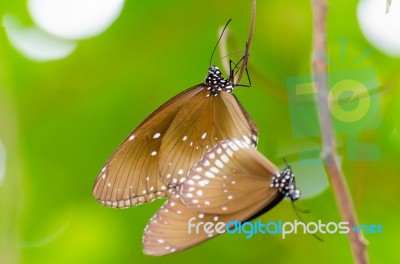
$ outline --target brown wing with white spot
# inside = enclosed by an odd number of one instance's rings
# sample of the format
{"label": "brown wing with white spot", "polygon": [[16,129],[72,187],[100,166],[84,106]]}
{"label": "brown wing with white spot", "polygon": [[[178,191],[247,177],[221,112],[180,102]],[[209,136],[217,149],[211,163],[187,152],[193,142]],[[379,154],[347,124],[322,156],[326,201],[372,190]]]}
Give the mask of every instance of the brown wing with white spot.
{"label": "brown wing with white spot", "polygon": [[184,203],[193,210],[211,214],[229,214],[239,212],[247,209],[252,203],[263,204],[273,204],[275,200],[282,199],[282,195],[280,195],[277,188],[270,187],[274,174],[281,172],[278,168],[260,153],[242,140],[232,140],[219,143],[211,151],[207,152],[199,163],[191,169],[181,188],[181,198]]}
{"label": "brown wing with white spot", "polygon": [[162,145],[160,151],[160,166],[161,178],[170,186],[175,186],[181,183],[185,178],[189,170],[198,162],[205,153],[213,148],[219,142],[233,138],[239,138],[255,148],[257,143],[258,133],[257,128],[254,123],[234,95],[224,91],[219,92],[214,95],[208,90],[204,89],[199,95],[191,99],[190,103],[184,106],[171,124],[165,136],[162,140]]}
{"label": "brown wing with white spot", "polygon": [[190,102],[191,98],[199,97],[199,93],[206,87],[201,84],[188,89],[177,95],[164,104],[154,112],[133,131],[122,143],[109,159],[97,177],[93,189],[93,194],[97,201],[104,205],[121,208],[133,206],[140,203],[150,202],[156,198],[167,196],[174,189],[164,183],[160,177],[159,171],[160,157],[160,146],[167,131],[173,121],[184,105]]}
{"label": "brown wing with white spot", "polygon": [[[157,256],[165,255],[184,250],[201,243],[219,234],[214,229],[212,233],[204,231],[204,223],[209,222],[216,224],[219,223],[226,223],[237,220],[244,221],[254,215],[263,208],[265,202],[261,201],[249,200],[247,209],[228,214],[208,214],[192,210],[183,204],[178,193],[170,195],[167,201],[159,210],[149,222],[145,230],[143,237],[143,250],[145,254]],[[223,224],[219,224],[218,230],[224,230]],[[195,230],[198,225],[198,232]],[[251,196],[248,198],[257,198]]]}
{"label": "brown wing with white spot", "polygon": [[227,223],[235,221],[241,222],[248,221],[271,209],[286,196],[294,200],[299,197],[300,192],[295,185],[294,176],[289,165],[282,172],[273,164],[256,150],[244,141],[234,140],[221,142],[208,152],[195,167],[191,169],[189,174],[183,183],[148,223],[143,236],[143,249],[145,254],[152,255],[164,255],[183,250],[201,243],[225,231]]}

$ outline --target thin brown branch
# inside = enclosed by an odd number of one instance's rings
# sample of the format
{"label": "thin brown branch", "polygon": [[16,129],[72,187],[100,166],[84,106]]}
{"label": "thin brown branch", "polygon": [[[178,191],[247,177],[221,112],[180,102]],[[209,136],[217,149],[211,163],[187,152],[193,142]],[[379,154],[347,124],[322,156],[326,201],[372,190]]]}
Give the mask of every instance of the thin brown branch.
{"label": "thin brown branch", "polygon": [[246,71],[247,67],[248,60],[249,56],[250,53],[249,53],[253,35],[255,23],[256,13],[256,0],[252,0],[252,12],[250,28],[248,38],[246,44],[245,54],[244,54],[242,62],[240,68],[240,70],[236,78],[235,83],[239,83],[241,80],[245,71]]}
{"label": "thin brown branch", "polygon": [[[327,43],[326,22],[327,6],[325,0],[311,0],[312,4],[314,21],[313,22],[314,35],[313,38],[313,49],[312,66],[315,78],[315,82],[318,86],[317,102],[321,132],[322,146],[321,157],[324,163],[325,169],[330,178],[330,180],[340,214],[343,220],[349,223],[349,227],[358,226],[358,223],[352,199],[346,183],[344,175],[340,168],[336,153],[334,136],[332,126],[331,114],[329,110],[327,101],[328,97],[327,64],[325,60],[320,56],[316,56],[317,52],[327,54]],[[354,259],[356,263],[361,264],[368,263],[366,247],[366,242],[361,234],[351,231],[348,235],[353,254]]]}
{"label": "thin brown branch", "polygon": [[[256,11],[256,0],[252,0],[252,12],[250,28],[248,38],[246,42],[246,45],[245,52],[242,59],[239,72],[235,77],[235,84],[239,83],[243,76],[243,75],[247,68],[248,59],[250,53],[249,53],[253,35],[255,23]],[[230,68],[228,57],[227,45],[227,41],[229,36],[229,30],[225,28],[225,34],[221,35],[222,33],[223,28],[222,27],[219,31],[219,35],[221,36],[219,47],[220,47],[220,52],[221,54],[223,67],[226,72],[229,72]]]}

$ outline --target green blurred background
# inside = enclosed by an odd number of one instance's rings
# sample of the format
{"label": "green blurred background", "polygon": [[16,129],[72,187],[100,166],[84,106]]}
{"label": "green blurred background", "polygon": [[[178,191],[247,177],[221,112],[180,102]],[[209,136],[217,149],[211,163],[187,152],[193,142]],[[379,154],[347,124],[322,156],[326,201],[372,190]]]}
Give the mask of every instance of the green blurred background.
{"label": "green blurred background", "polygon": [[[45,61],[32,60],[18,52],[9,40],[6,26],[1,29],[0,44],[0,263],[182,263],[253,263],[257,262],[280,263],[353,263],[347,235],[324,235],[322,243],[310,235],[293,235],[284,240],[277,236],[257,235],[248,240],[244,235],[223,235],[184,252],[164,257],[143,256],[141,245],[142,233],[147,222],[162,204],[161,200],[125,210],[106,208],[96,203],[91,192],[95,178],[109,156],[134,127],[166,100],[185,89],[203,81],[220,26],[232,17],[228,46],[231,51],[243,48],[248,32],[251,10],[251,1],[154,1],[126,1],[120,14],[107,30],[93,37],[76,41],[76,49],[69,55],[61,59]],[[235,93],[256,122],[260,131],[259,150],[280,166],[285,155],[296,173],[298,186],[306,195],[296,204],[312,212],[302,216],[307,221],[341,221],[333,195],[319,161],[315,159],[320,140],[319,136],[298,138],[294,136],[287,84],[288,79],[310,74],[312,19],[310,1],[258,1],[256,25],[249,64],[252,88],[236,88]],[[357,1],[338,0],[329,2],[328,32],[329,60],[338,62],[332,70],[374,69],[377,85],[372,92],[380,99],[373,119],[374,129],[359,129],[358,140],[375,146],[379,154],[371,160],[354,160],[354,153],[364,152],[348,138],[355,136],[337,133],[338,149],[360,223],[383,225],[384,234],[366,234],[371,263],[399,263],[398,244],[400,209],[398,201],[400,138],[400,124],[399,59],[386,55],[372,46],[362,34],[356,16]],[[0,1],[0,16],[11,15],[18,18],[23,26],[33,25],[26,1]],[[285,201],[260,218],[264,221],[294,221],[297,217],[289,201]],[[351,65],[366,49],[371,51],[363,60]],[[348,42],[345,46],[346,62],[341,64],[344,38]],[[304,153],[304,149],[313,150],[310,155]],[[217,53],[214,60],[220,66]],[[309,121],[305,115],[304,126]]]}

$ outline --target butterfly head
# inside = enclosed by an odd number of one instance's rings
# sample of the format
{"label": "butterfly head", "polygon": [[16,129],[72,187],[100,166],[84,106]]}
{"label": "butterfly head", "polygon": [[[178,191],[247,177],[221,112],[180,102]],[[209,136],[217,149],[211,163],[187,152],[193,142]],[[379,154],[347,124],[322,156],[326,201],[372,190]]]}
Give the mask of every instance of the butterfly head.
{"label": "butterfly head", "polygon": [[211,90],[212,94],[215,96],[217,95],[219,91],[226,91],[230,93],[232,92],[234,85],[232,80],[230,79],[224,79],[221,74],[222,74],[219,68],[215,66],[210,66],[208,69],[208,73],[205,81],[205,85],[207,85],[209,90]]}
{"label": "butterfly head", "polygon": [[293,201],[299,199],[301,193],[299,189],[297,189],[295,182],[295,177],[290,165],[287,164],[285,168],[282,172],[278,172],[273,176],[271,185],[270,186],[277,189],[284,197],[288,197]]}

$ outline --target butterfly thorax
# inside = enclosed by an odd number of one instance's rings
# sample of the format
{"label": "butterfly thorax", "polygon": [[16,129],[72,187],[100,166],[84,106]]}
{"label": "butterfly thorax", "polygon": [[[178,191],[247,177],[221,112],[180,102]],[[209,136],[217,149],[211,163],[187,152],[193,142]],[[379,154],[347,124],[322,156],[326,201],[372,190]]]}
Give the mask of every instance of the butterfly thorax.
{"label": "butterfly thorax", "polygon": [[278,189],[279,193],[283,195],[284,197],[288,197],[293,201],[297,200],[300,196],[300,190],[296,188],[295,181],[295,177],[292,171],[290,166],[288,166],[281,172],[279,172],[274,175],[272,179],[272,182],[270,186]]}
{"label": "butterfly thorax", "polygon": [[221,72],[218,67],[214,66],[210,66],[208,69],[208,74],[205,81],[205,85],[208,85],[207,89],[211,91],[211,95],[213,96],[217,96],[221,90],[230,93],[233,91],[234,84],[232,78],[226,79],[225,79],[221,76]]}

